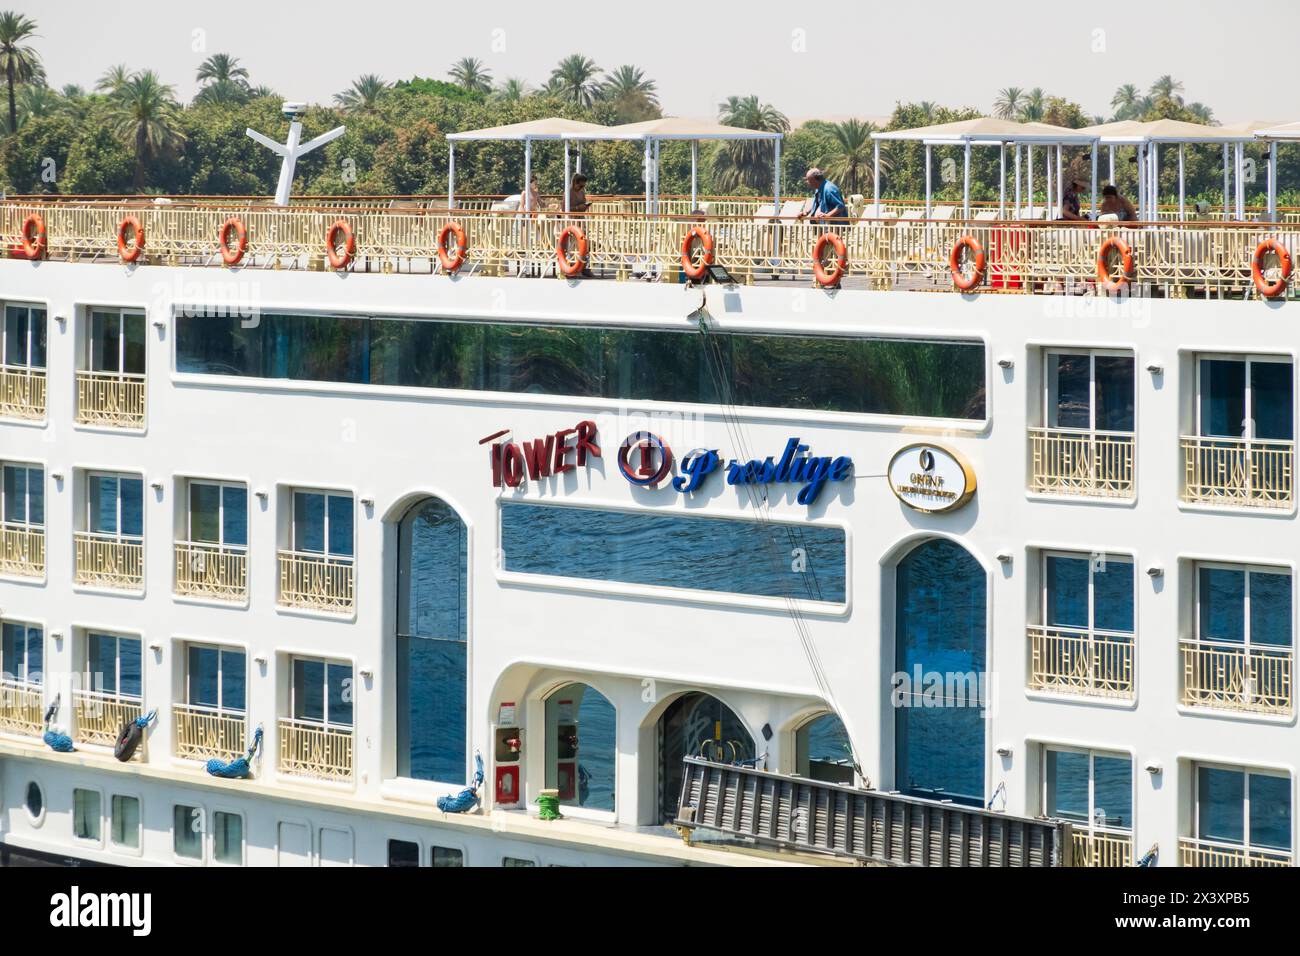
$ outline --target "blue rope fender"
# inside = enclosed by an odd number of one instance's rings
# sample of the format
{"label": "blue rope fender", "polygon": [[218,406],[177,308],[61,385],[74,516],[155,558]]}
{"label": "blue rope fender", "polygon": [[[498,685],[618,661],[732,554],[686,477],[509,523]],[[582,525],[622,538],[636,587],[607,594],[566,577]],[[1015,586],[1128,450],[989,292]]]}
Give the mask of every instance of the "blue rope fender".
{"label": "blue rope fender", "polygon": [[263,738],[263,728],[260,723],[256,729],[251,743],[245,755],[228,762],[213,758],[206,763],[205,768],[208,774],[217,777],[228,779],[246,779],[252,776],[252,762],[255,758],[260,748]]}
{"label": "blue rope fender", "polygon": [[437,805],[440,810],[446,813],[464,813],[474,808],[479,802],[478,792],[484,780],[484,772],[481,754],[476,750],[475,757],[476,769],[472,784],[455,795],[445,795],[438,798]]}
{"label": "blue rope fender", "polygon": [[43,735],[43,742],[55,752],[64,753],[75,752],[75,748],[71,737],[60,728],[51,726],[51,722],[59,711],[61,702],[61,694],[56,694],[55,699],[44,713],[44,721],[45,731]]}

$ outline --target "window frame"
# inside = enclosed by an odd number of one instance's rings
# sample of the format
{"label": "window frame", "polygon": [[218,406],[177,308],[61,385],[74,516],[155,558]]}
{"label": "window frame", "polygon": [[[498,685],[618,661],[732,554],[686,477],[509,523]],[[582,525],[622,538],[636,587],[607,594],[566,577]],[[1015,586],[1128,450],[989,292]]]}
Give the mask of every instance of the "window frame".
{"label": "window frame", "polygon": [[[183,645],[184,650],[183,661],[184,704],[188,707],[211,713],[217,716],[246,718],[248,706],[248,654],[245,647],[234,645],[221,644],[205,641],[186,641]],[[192,675],[190,652],[192,648],[212,650],[217,652],[217,698],[218,702],[216,706],[196,703],[191,699],[191,679]],[[244,658],[244,672],[245,704],[242,710],[225,705],[224,678],[225,670],[224,657],[226,653],[241,654]]]}
{"label": "window frame", "polygon": [[[9,528],[17,528],[29,530],[36,529],[45,530],[44,516],[39,524],[32,521],[32,472],[39,472],[39,486],[41,490],[42,511],[44,515],[46,499],[45,490],[46,473],[43,463],[37,463],[6,460],[0,463],[0,525]],[[23,520],[12,520],[6,516],[9,510],[9,497],[5,489],[4,472],[10,469],[20,469],[26,472],[25,487],[23,495]]]}
{"label": "window frame", "polygon": [[[247,866],[248,841],[247,836],[247,817],[243,812],[223,806],[213,806],[211,813],[211,825],[209,829],[208,865],[218,867],[235,868]],[[216,841],[217,835],[217,815],[238,818],[241,822],[240,847],[239,859],[237,863],[218,860]]]}
{"label": "window frame", "polygon": [[[1256,421],[1251,371],[1253,363],[1279,364],[1291,367],[1292,403],[1294,407],[1296,396],[1295,362],[1291,356],[1274,354],[1254,353],[1196,352],[1193,357],[1195,365],[1195,392],[1193,401],[1194,407],[1195,437],[1222,440],[1277,442],[1295,442],[1295,425],[1294,408],[1292,417],[1292,435],[1290,439],[1260,439],[1255,436]],[[1239,435],[1211,435],[1204,432],[1203,413],[1204,386],[1203,377],[1203,361],[1226,361],[1241,362],[1244,367],[1244,386],[1243,397],[1246,416],[1243,426],[1243,433]]]}
{"label": "window frame", "polygon": [[[107,813],[108,821],[108,832],[106,836],[107,849],[111,852],[138,857],[143,856],[143,841],[144,823],[143,798],[139,793],[131,792],[114,792],[110,791]],[[135,846],[116,842],[114,838],[114,828],[113,799],[126,800],[134,800],[137,810],[137,821],[135,829]]]}
{"label": "window frame", "polygon": [[[353,682],[352,687],[355,692],[356,669],[353,661],[336,658],[319,657],[292,653],[289,657],[289,715],[291,720],[319,727],[324,730],[333,730],[355,732],[356,704],[355,699],[351,702],[353,710],[352,722],[347,724],[331,721],[330,716],[329,671],[331,665],[348,667]],[[296,713],[299,688],[296,678],[297,672],[296,663],[300,661],[314,663],[319,663],[323,666],[322,703],[323,718],[298,717]]]}
{"label": "window frame", "polygon": [[[1136,429],[1125,431],[1101,430],[1097,428],[1097,359],[1110,357],[1131,359],[1134,366],[1134,391],[1133,398],[1135,410],[1137,400],[1136,377],[1136,352],[1127,349],[1056,347],[1044,347],[1043,351],[1042,382],[1042,406],[1043,426],[1047,429],[1081,435],[1094,435],[1135,436]],[[1053,403],[1052,386],[1052,369],[1053,359],[1060,356],[1088,357],[1088,426],[1084,428],[1051,424],[1057,403]]]}
{"label": "window frame", "polygon": [[[323,561],[328,564],[354,564],[356,559],[356,531],[357,527],[356,508],[357,500],[352,491],[295,486],[291,490],[291,499],[289,511],[289,535],[291,552]],[[298,511],[297,504],[299,495],[310,495],[321,496],[323,500],[322,551],[309,550],[299,546],[298,531]],[[330,552],[330,530],[332,523],[329,504],[331,498],[347,499],[351,504],[351,531],[352,553],[346,554]]]}
{"label": "window frame", "polygon": [[[207,864],[207,853],[209,838],[209,815],[206,806],[200,802],[188,803],[173,799],[171,813],[172,856],[174,861],[182,865],[195,866],[203,866]],[[176,812],[179,808],[187,808],[191,810],[189,817],[192,825],[193,811],[198,811],[200,815],[201,826],[198,836],[198,857],[186,856],[178,852],[177,845]]]}
{"label": "window frame", "polygon": [[[94,628],[86,628],[82,633],[83,666],[82,675],[85,689],[115,701],[143,704],[144,694],[145,666],[143,637],[137,634],[127,634]],[[105,637],[114,639],[114,690],[110,693],[94,687],[91,681],[90,664],[90,641],[93,636]],[[122,693],[122,667],[121,644],[122,640],[134,640],[140,645],[140,692],[138,696]]]}
{"label": "window frame", "polygon": [[[1198,644],[1220,647],[1241,648],[1247,655],[1253,647],[1276,652],[1286,649],[1295,654],[1295,575],[1291,567],[1245,562],[1240,563],[1208,560],[1193,562],[1193,584],[1192,639]],[[1243,640],[1239,645],[1235,642],[1205,637],[1202,633],[1202,592],[1201,571],[1203,569],[1243,572]],[[1251,644],[1250,589],[1250,576],[1253,572],[1286,576],[1290,583],[1292,608],[1288,622],[1290,626],[1289,640],[1287,644]]]}
{"label": "window frame", "polygon": [[[139,317],[143,325],[142,343],[145,350],[144,365],[147,370],[148,335],[147,330],[147,317],[145,309],[107,306],[89,306],[87,310],[87,321],[85,345],[85,371],[97,375],[115,375],[118,379],[145,378],[145,371],[135,372],[125,372],[126,358],[126,317]],[[116,315],[118,320],[117,345],[117,362],[118,366],[117,370],[95,368],[96,316],[101,315]]]}
{"label": "window frame", "polygon": [[[1086,825],[1072,820],[1070,825],[1075,829],[1085,829],[1089,836],[1100,834],[1122,835],[1132,839],[1136,828],[1136,779],[1133,754],[1090,747],[1043,743],[1042,748],[1040,790],[1042,813],[1050,817],[1049,798],[1049,761],[1048,754],[1052,752],[1084,755],[1088,756],[1088,808]],[[1127,827],[1105,825],[1100,827],[1096,823],[1096,757],[1126,760],[1129,766],[1129,803],[1131,820]]]}
{"label": "window frame", "polygon": [[[4,313],[0,317],[0,367],[19,369],[30,371],[47,371],[48,363],[48,311],[47,306],[29,303],[2,301],[0,305]],[[10,309],[21,309],[25,311],[26,337],[26,355],[23,361],[13,361],[14,357],[8,354],[8,326]],[[46,365],[34,365],[32,361],[33,344],[37,331],[33,314],[38,311],[41,315],[40,321],[46,324],[47,343],[46,348]]]}
{"label": "window frame", "polygon": [[[104,792],[100,787],[86,786],[73,786],[72,813],[72,838],[75,845],[88,846],[102,849],[107,839],[105,831],[105,811]],[[99,797],[99,820],[98,827],[99,835],[97,839],[79,837],[76,832],[77,792],[93,793]]]}
{"label": "window frame", "polygon": [[[145,507],[145,484],[143,474],[127,472],[118,472],[94,469],[88,469],[85,473],[84,507],[85,519],[85,533],[99,538],[123,543],[142,544],[144,539]],[[94,522],[94,511],[92,502],[91,481],[97,478],[111,478],[117,480],[117,486],[115,515],[116,531],[110,532],[92,530]],[[141,535],[128,535],[123,532],[122,509],[123,498],[121,481],[125,479],[138,479],[141,484]]]}
{"label": "window frame", "polygon": [[[1263,853],[1295,855],[1295,812],[1294,781],[1290,772],[1210,761],[1192,761],[1192,839],[1199,843],[1224,846],[1239,849],[1246,853]],[[1200,837],[1201,797],[1200,772],[1202,768],[1239,773],[1243,775],[1242,822],[1242,840],[1240,844],[1218,839],[1204,839]],[[1250,839],[1250,779],[1252,775],[1270,777],[1287,780],[1288,785],[1289,811],[1291,830],[1289,847],[1285,849],[1253,844]]]}
{"label": "window frame", "polygon": [[[17,672],[10,669],[11,663],[5,657],[3,652],[4,644],[0,638],[0,680],[7,674],[12,685],[23,688],[40,688],[44,686],[45,649],[44,645],[45,635],[45,628],[43,623],[0,617],[0,629],[5,625],[21,626],[24,628],[23,673],[21,677]],[[41,646],[41,681],[31,681],[31,632],[34,628],[39,632],[38,641]]]}
{"label": "window frame", "polygon": [[[1112,552],[1084,552],[1053,548],[1046,548],[1040,550],[1040,623],[1042,627],[1071,632],[1081,632],[1091,636],[1101,635],[1123,637],[1136,641],[1137,631],[1137,590],[1136,563],[1132,555]],[[1087,603],[1088,625],[1083,629],[1048,622],[1049,588],[1048,561],[1052,557],[1086,561],[1088,569],[1088,598]],[[1097,558],[1105,562],[1128,564],[1133,570],[1133,588],[1130,597],[1130,608],[1134,625],[1133,630],[1128,632],[1103,629],[1096,627],[1095,581]]]}
{"label": "window frame", "polygon": [[[185,543],[218,548],[223,551],[246,551],[248,547],[247,541],[243,544],[232,544],[227,542],[225,522],[226,510],[225,489],[233,489],[243,491],[245,495],[244,517],[245,521],[245,537],[248,537],[249,512],[248,505],[248,485],[243,482],[201,478],[187,478],[185,484]],[[193,528],[195,511],[193,500],[193,491],[198,485],[217,488],[218,505],[216,514],[218,533],[218,540],[213,542],[195,540]]]}

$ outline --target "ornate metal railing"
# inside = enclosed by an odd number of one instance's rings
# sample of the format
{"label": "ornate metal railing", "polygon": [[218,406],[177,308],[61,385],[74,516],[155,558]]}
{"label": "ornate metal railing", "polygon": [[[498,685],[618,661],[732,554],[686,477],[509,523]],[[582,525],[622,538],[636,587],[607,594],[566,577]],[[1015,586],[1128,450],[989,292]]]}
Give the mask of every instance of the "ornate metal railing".
{"label": "ornate metal railing", "polygon": [[1259,848],[1186,838],[1179,840],[1180,856],[1180,865],[1186,867],[1291,867],[1293,858],[1292,853],[1285,851]]}
{"label": "ornate metal railing", "polygon": [[79,423],[128,428],[142,428],[145,420],[145,376],[141,374],[78,371],[76,375],[77,387],[77,410],[76,419]]}
{"label": "ornate metal railing", "polygon": [[242,755],[246,748],[245,736],[246,722],[244,714],[185,704],[177,704],[172,707],[175,724],[175,756],[182,758],[205,760],[215,758],[228,761]]}
{"label": "ornate metal railing", "polygon": [[1183,499],[1190,502],[1266,507],[1288,507],[1292,502],[1294,441],[1261,440],[1184,436],[1181,441],[1184,457],[1184,478]]}
{"label": "ornate metal railing", "polygon": [[141,701],[137,698],[121,697],[100,692],[77,689],[73,693],[75,724],[74,740],[82,743],[114,746],[122,723],[138,719],[143,713]]}
{"label": "ornate metal railing", "polygon": [[351,781],[353,773],[353,729],[334,726],[327,727],[315,722],[286,718],[281,718],[278,725],[279,745],[279,773],[329,780]]}
{"label": "ornate metal railing", "polygon": [[[348,268],[377,271],[434,269],[436,237],[442,226],[453,219],[465,227],[469,258],[461,272],[499,275],[541,270],[554,275],[557,237],[567,225],[577,225],[587,234],[590,266],[597,274],[676,279],[686,229],[702,224],[715,240],[715,261],[742,281],[779,276],[812,279],[812,246],[828,227],[790,217],[772,217],[769,206],[748,207],[745,200],[709,200],[709,211],[684,216],[685,207],[660,201],[660,214],[650,215],[631,198],[609,200],[615,210],[568,216],[555,210],[531,213],[460,208],[451,212],[414,197],[399,199],[297,201],[286,209],[243,200],[174,200],[164,205],[137,199],[11,200],[0,204],[0,231],[16,236],[26,215],[37,211],[46,218],[50,259],[118,262],[117,227],[125,214],[139,216],[148,235],[144,261],[221,267],[216,238],[227,216],[240,216],[250,241],[242,265],[257,267],[325,268],[326,234],[335,221],[345,219],[355,236],[356,256]],[[1132,249],[1132,283],[1178,295],[1194,290],[1234,295],[1252,290],[1251,258],[1262,238],[1278,239],[1294,252],[1300,249],[1300,230],[1293,224],[1186,222],[1107,224],[988,220],[871,218],[841,221],[832,228],[845,240],[850,277],[860,277],[878,288],[953,289],[948,257],[958,237],[971,236],[985,249],[988,265],[984,289],[1009,292],[1055,291],[1068,284],[1082,290],[1096,289],[1098,247],[1108,237],[1120,238]]]}
{"label": "ornate metal railing", "polygon": [[40,420],[46,416],[46,373],[44,369],[18,366],[0,365],[0,416],[28,420]]}
{"label": "ornate metal railing", "polygon": [[1253,645],[1249,647],[1224,642],[1184,640],[1180,642],[1183,662],[1182,702],[1186,705],[1268,714],[1290,714],[1292,707],[1292,686],[1293,648]]}
{"label": "ornate metal railing", "polygon": [[43,699],[41,686],[4,680],[0,680],[0,731],[30,736],[40,736],[43,732]]}
{"label": "ornate metal railing", "polygon": [[177,541],[174,546],[175,566],[174,589],[177,594],[210,597],[226,600],[243,600],[247,594],[247,548],[205,543]]}
{"label": "ornate metal railing", "polygon": [[1072,836],[1074,846],[1072,859],[1075,866],[1096,867],[1128,867],[1132,865],[1133,845],[1131,833],[1106,831],[1099,830],[1091,832],[1081,829],[1073,829]]}
{"label": "ornate metal railing", "polygon": [[0,524],[0,574],[28,577],[42,577],[45,573],[45,532],[43,527],[7,524]]}
{"label": "ornate metal railing", "polygon": [[1132,698],[1134,691],[1134,637],[1130,634],[1032,625],[1028,627],[1030,659],[1029,689],[1114,698]]}
{"label": "ornate metal railing", "polygon": [[77,531],[74,535],[75,553],[75,579],[78,584],[137,590],[143,587],[143,538],[131,537]]}
{"label": "ornate metal railing", "polygon": [[1134,459],[1135,437],[1132,433],[1083,431],[1034,427],[1029,429],[1032,465],[1029,488],[1034,492],[1111,497],[1132,497],[1134,493]]}
{"label": "ornate metal railing", "polygon": [[278,602],[285,606],[344,613],[352,611],[354,604],[354,560],[327,557],[317,554],[280,550],[278,554],[280,577]]}

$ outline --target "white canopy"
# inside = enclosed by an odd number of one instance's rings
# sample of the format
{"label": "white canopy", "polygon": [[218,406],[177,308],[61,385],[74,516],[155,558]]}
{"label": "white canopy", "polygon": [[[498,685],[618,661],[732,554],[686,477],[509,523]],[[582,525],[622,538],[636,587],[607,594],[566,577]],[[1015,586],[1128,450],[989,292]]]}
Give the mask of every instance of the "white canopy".
{"label": "white canopy", "polygon": [[909,129],[875,132],[871,134],[873,139],[892,141],[943,142],[997,144],[1013,143],[1090,144],[1097,138],[1081,130],[1035,122],[1021,122],[990,117],[979,117],[971,119]]}
{"label": "white canopy", "polygon": [[1255,130],[1255,137],[1264,140],[1276,140],[1289,141],[1300,140],[1300,122],[1292,122]]}
{"label": "white canopy", "polygon": [[557,140],[572,138],[581,133],[606,131],[612,128],[591,123],[559,117],[550,117],[541,119],[470,131],[466,131],[450,134],[445,138],[450,141],[502,141]]}
{"label": "white canopy", "polygon": [[699,141],[704,140],[780,140],[783,133],[748,129],[721,124],[712,121],[677,117],[663,117],[642,122],[626,124],[612,127],[600,127],[596,130],[576,134],[570,138],[579,139]]}

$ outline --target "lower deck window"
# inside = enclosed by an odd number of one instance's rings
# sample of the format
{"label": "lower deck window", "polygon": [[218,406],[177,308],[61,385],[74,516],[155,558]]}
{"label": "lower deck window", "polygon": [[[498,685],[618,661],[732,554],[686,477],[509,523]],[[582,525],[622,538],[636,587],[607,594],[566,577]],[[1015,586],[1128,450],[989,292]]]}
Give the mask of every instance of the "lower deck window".
{"label": "lower deck window", "polygon": [[185,805],[174,805],[173,831],[174,849],[176,856],[188,859],[202,859],[203,829],[201,808]]}
{"label": "lower deck window", "polygon": [[230,865],[240,865],[243,861],[243,819],[240,814],[218,811],[213,814],[213,854],[215,862]]}
{"label": "lower deck window", "polygon": [[74,789],[74,818],[73,823],[74,835],[77,839],[98,842],[101,837],[101,806],[102,800],[100,791],[79,789]]}
{"label": "lower deck window", "polygon": [[436,868],[449,867],[464,867],[464,852],[458,849],[438,846],[433,846],[431,853],[431,866]]}
{"label": "lower deck window", "polygon": [[409,841],[390,839],[388,843],[388,867],[419,867],[420,851],[419,844]]}
{"label": "lower deck window", "polygon": [[843,529],[810,524],[764,523],[749,519],[716,518],[503,502],[501,506],[501,543],[506,571],[570,578],[843,603],[846,599],[846,539]]}
{"label": "lower deck window", "polygon": [[139,800],[135,797],[120,795],[114,795],[111,800],[111,841],[116,846],[129,849],[140,849],[140,828],[141,820]]}

